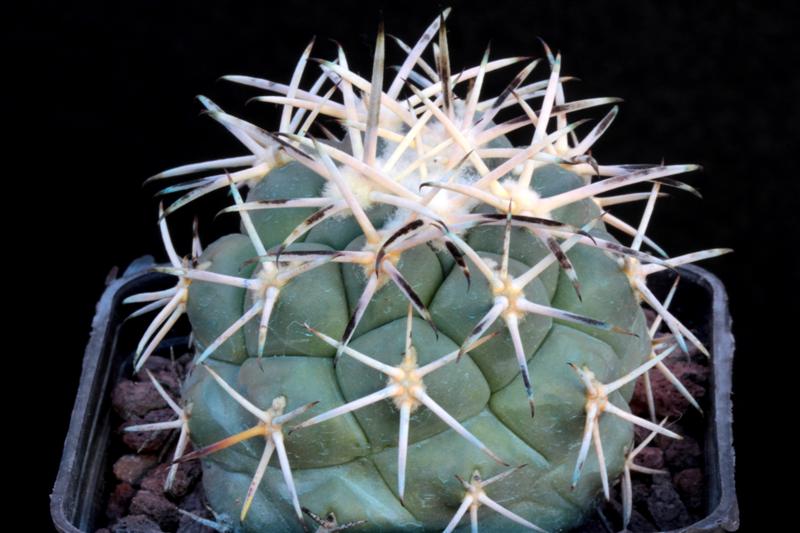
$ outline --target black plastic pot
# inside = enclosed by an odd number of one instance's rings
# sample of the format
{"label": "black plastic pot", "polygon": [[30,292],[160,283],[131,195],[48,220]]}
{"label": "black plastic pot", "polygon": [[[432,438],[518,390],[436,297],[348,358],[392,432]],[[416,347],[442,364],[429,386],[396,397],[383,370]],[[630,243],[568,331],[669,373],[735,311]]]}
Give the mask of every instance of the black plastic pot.
{"label": "black plastic pot", "polygon": [[[85,352],[81,378],[57,478],[51,497],[51,514],[55,527],[62,532],[94,532],[104,515],[106,487],[110,465],[109,449],[113,433],[110,391],[122,373],[130,371],[130,356],[136,341],[136,328],[122,328],[123,318],[131,309],[122,309],[122,301],[129,295],[152,289],[173,278],[149,272],[153,258],[145,257],[134,262],[121,277],[108,285],[97,306],[90,339]],[[739,521],[734,479],[734,453],[732,439],[731,375],[734,346],[726,292],[718,278],[698,267],[680,268],[683,281],[674,305],[677,315],[691,327],[700,329],[712,350],[711,393],[709,399],[705,445],[706,498],[708,515],[696,523],[679,531],[685,533],[732,531],[738,529]]]}

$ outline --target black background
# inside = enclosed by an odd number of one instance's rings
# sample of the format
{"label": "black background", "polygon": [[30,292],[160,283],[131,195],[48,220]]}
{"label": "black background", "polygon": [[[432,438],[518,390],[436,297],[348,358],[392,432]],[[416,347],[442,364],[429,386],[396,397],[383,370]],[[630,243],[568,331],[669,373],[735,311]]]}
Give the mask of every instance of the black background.
{"label": "black background", "polygon": [[[296,59],[311,37],[317,35],[316,56],[332,57],[334,38],[345,47],[352,68],[368,78],[375,31],[382,12],[388,31],[412,43],[437,13],[440,5],[386,4],[347,2],[221,2],[215,6],[186,2],[125,2],[99,5],[32,2],[10,22],[6,86],[20,93],[7,100],[6,134],[13,138],[6,179],[20,188],[13,200],[30,206],[9,233],[27,250],[16,268],[37,274],[33,298],[27,284],[20,305],[26,324],[48,329],[34,334],[39,350],[17,359],[26,375],[37,375],[49,407],[45,449],[37,456],[33,488],[26,498],[45,531],[49,529],[46,502],[55,475],[95,303],[109,269],[149,252],[164,259],[155,223],[155,189],[140,187],[146,177],[178,164],[244,153],[222,128],[201,114],[195,94],[206,94],[227,109],[271,129],[277,126],[277,113],[268,104],[244,104],[256,92],[215,80],[226,73],[248,74],[288,83]],[[568,99],[605,95],[625,98],[618,119],[593,151],[601,162],[695,162],[705,169],[686,178],[704,194],[704,201],[679,193],[658,205],[650,235],[674,255],[709,247],[730,246],[737,252],[704,265],[720,276],[730,292],[736,339],[735,404],[738,488],[745,532],[752,529],[761,515],[755,500],[768,497],[758,475],[782,468],[768,459],[780,438],[760,435],[764,417],[781,393],[773,376],[796,352],[770,349],[777,333],[778,296],[786,298],[797,285],[797,148],[798,46],[789,31],[799,21],[798,10],[738,1],[700,2],[565,2],[549,1],[469,3],[456,1],[448,25],[454,70],[478,63],[489,40],[493,57],[542,54],[538,36],[563,53],[563,72],[582,79],[566,87]],[[190,217],[185,213],[170,220],[180,253],[187,249]],[[231,223],[203,216],[200,227],[207,242]],[[518,67],[492,75],[485,94],[501,90]],[[32,370],[45,350],[47,372]],[[222,199],[205,203],[204,212],[213,213]],[[401,57],[390,43],[390,59]],[[637,220],[639,206],[627,218]],[[537,79],[547,76],[539,66]]]}

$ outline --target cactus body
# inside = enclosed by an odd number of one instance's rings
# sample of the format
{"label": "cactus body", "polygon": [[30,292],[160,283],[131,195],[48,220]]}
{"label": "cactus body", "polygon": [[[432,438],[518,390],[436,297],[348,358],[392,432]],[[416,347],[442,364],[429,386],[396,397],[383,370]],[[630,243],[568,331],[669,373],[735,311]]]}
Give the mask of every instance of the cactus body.
{"label": "cactus body", "polygon": [[[618,377],[639,365],[650,350],[643,315],[624,274],[612,259],[580,245],[570,253],[581,280],[583,303],[576,300],[572,286],[560,278],[556,268],[526,288],[528,299],[547,305],[552,304],[630,329],[640,337],[601,332],[532,314],[519,325],[537,400],[536,416],[531,418],[511,339],[499,321],[493,328],[501,333],[456,364],[444,368],[425,380],[428,394],[508,463],[528,465],[498,490],[504,506],[546,529],[557,530],[578,524],[601,486],[596,461],[591,458],[575,491],[570,490],[570,478],[580,445],[584,422],[584,391],[567,362],[590,366],[603,381]],[[421,407],[411,416],[407,491],[403,506],[396,493],[397,408],[386,401],[292,433],[285,441],[300,499],[307,508],[334,512],[341,521],[365,519],[374,529],[443,529],[461,501],[462,489],[454,475],[467,476],[477,469],[485,479],[505,469]],[[213,354],[210,365],[256,405],[267,406],[273,397],[285,394],[291,407],[321,401],[305,418],[372,393],[385,385],[384,375],[345,356],[334,369],[334,350],[303,329],[305,322],[331,337],[340,338],[365,282],[358,266],[330,264],[296,277],[285,290],[271,317],[267,354],[258,363],[255,326],[246,328]],[[477,276],[468,288],[465,275],[424,243],[402,254],[398,266],[431,311],[439,337],[425,321],[415,318],[412,337],[421,365],[457,349],[493,303],[487,281]],[[184,392],[192,407],[191,431],[195,445],[208,445],[251,426],[254,418],[225,394],[208,374],[197,370]],[[390,365],[403,358],[407,302],[397,288],[387,283],[376,295],[349,346]],[[254,440],[208,457],[205,467],[205,487],[214,508],[236,516],[264,445]],[[195,281],[190,292],[188,311],[200,351],[248,309],[246,290]],[[270,466],[243,527],[247,531],[299,530],[278,466]],[[208,270],[241,277],[240,264],[256,255],[245,235],[227,235],[211,245],[199,261],[212,263]],[[609,418],[601,426],[610,476],[619,475],[623,448],[631,439],[631,424]],[[516,228],[511,237],[511,272],[519,275],[546,255],[540,243]],[[498,262],[503,240],[502,228],[481,228],[466,237],[480,255]],[[554,189],[575,188],[583,183],[579,176],[544,166],[534,174],[533,184]],[[280,213],[263,222],[264,234],[277,243],[307,214]],[[583,205],[563,215],[581,226],[600,213],[594,205]],[[321,182],[294,162],[281,169],[281,178]],[[327,248],[309,235],[296,249]],[[269,197],[270,189],[256,188],[247,200]],[[611,399],[625,410],[630,390]],[[317,229],[322,241],[331,244],[325,228]],[[496,527],[503,531],[510,526],[500,521]],[[593,232],[611,238],[601,227]],[[284,235],[269,230],[284,227]],[[351,240],[357,248],[361,236]]]}
{"label": "cactus body", "polygon": [[[273,135],[228,114],[204,97],[204,107],[248,148],[252,155],[181,167],[154,177],[161,180],[201,170],[226,169],[224,173],[169,188],[165,192],[190,191],[162,212],[160,223],[171,266],[159,269],[180,278],[175,289],[131,298],[161,310],[137,349],[137,369],[183,312],[191,322],[197,365],[183,387],[182,438],[175,454],[177,462],[203,457],[205,491],[213,508],[236,531],[297,531],[313,518],[323,532],[349,526],[378,531],[455,529],[469,522],[486,530],[530,529],[561,532],[580,523],[601,491],[608,497],[610,481],[631,464],[632,423],[677,439],[663,424],[631,416],[628,405],[635,381],[688,342],[705,348],[667,309],[675,288],[662,303],[646,287],[647,275],[726,252],[720,248],[670,259],[644,234],[662,186],[694,190],[668,176],[695,169],[690,165],[599,165],[587,151],[615,117],[616,107],[579,141],[566,117],[570,112],[617,101],[607,98],[565,102],[559,60],[545,48],[550,74],[546,81],[526,82],[538,62],[527,64],[499,96],[481,100],[480,90],[485,74],[521,60],[488,60],[455,76],[450,73],[443,14],[414,46],[391,84],[383,81],[384,31],[379,31],[371,81],[350,72],[342,51],[335,62],[321,61],[323,75],[310,90],[298,88],[311,48],[306,49],[289,86],[235,75],[227,79],[279,93],[259,99],[284,106],[278,133]],[[222,237],[202,251],[196,239],[190,258],[180,259],[171,242],[165,218],[194,199],[220,189],[230,190],[242,231]],[[604,212],[611,204],[647,200],[638,229]],[[344,136],[321,141],[307,133],[324,115],[339,120]],[[655,309],[672,334],[657,338],[658,324],[648,329],[640,303]],[[523,126],[532,126],[531,143],[515,148],[505,135]],[[648,192],[607,196],[621,187],[647,183]],[[435,70],[420,55],[436,35]],[[502,123],[497,113],[515,105],[524,115]],[[612,227],[633,238],[625,247],[608,231]],[[453,89],[466,80],[472,85],[463,99]],[[196,451],[184,454],[189,435]]]}

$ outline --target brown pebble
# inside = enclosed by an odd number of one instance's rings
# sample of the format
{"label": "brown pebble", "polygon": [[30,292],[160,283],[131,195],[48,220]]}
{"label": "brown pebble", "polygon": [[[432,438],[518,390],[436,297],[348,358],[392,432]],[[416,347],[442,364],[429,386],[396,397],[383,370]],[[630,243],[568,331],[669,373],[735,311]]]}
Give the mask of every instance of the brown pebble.
{"label": "brown pebble", "polygon": [[180,357],[177,361],[179,365],[179,374],[181,379],[183,383],[194,367],[194,354],[188,353]]}
{"label": "brown pebble", "polygon": [[137,381],[152,384],[145,370],[149,370],[158,383],[165,389],[170,396],[177,400],[180,396],[182,368],[178,363],[166,358],[152,356],[145,364],[143,369],[135,374]]}
{"label": "brown pebble", "polygon": [[[672,419],[678,418],[687,412],[695,409],[670,381],[659,370],[651,370],[650,378],[656,413],[659,419],[666,416]],[[668,359],[666,365],[685,387],[696,401],[702,405],[705,397],[708,375],[708,367],[694,362],[672,360]],[[637,382],[631,404],[632,411],[639,416],[649,417],[649,411],[646,394],[645,381],[642,379]]]}
{"label": "brown pebble", "polygon": [[[201,467],[198,461],[192,461],[194,462],[180,463],[169,494],[174,497],[180,498],[186,495],[191,489],[201,474]],[[164,493],[164,486],[169,469],[169,463],[164,463],[150,471],[147,475],[141,482],[141,488],[147,490],[158,493]]]}
{"label": "brown pebble", "polygon": [[160,464],[149,472],[142,480],[140,485],[142,490],[145,490],[160,494],[164,494],[164,485],[168,473],[169,465],[165,463],[164,464]]}
{"label": "brown pebble", "polygon": [[180,519],[180,514],[174,504],[161,494],[156,493],[148,490],[139,490],[131,502],[130,511],[133,514],[144,514],[151,518],[163,529],[171,530],[178,526]]}
{"label": "brown pebble", "polygon": [[131,515],[123,518],[109,528],[114,533],[163,533],[162,529],[150,517],[143,515]]}
{"label": "brown pebble", "polygon": [[153,373],[154,377],[162,386],[171,397],[178,403],[180,398],[181,382],[177,373],[177,366],[175,369],[157,372]]}
{"label": "brown pebble", "polygon": [[206,511],[207,501],[204,492],[202,483],[198,483],[180,502],[179,507],[187,511],[203,516]]}
{"label": "brown pebble", "polygon": [[637,532],[638,533],[653,533],[659,530],[652,524],[641,514],[634,509],[631,514],[628,530]]}
{"label": "brown pebble", "polygon": [[113,389],[112,396],[112,403],[113,407],[120,417],[127,420],[145,416],[150,411],[167,407],[167,405],[150,382],[136,382],[128,380],[123,380]]}
{"label": "brown pebble", "polygon": [[199,461],[190,461],[192,462],[181,463],[176,474],[170,493],[176,497],[183,497],[193,488],[202,475],[202,468]]}
{"label": "brown pebble", "polygon": [[116,461],[113,466],[113,472],[118,480],[132,484],[136,484],[152,466],[157,463],[157,458],[152,455],[145,455],[129,454],[123,456]]}
{"label": "brown pebble", "polygon": [[173,431],[169,430],[159,431],[133,432],[122,431],[125,427],[142,424],[168,421],[176,418],[175,412],[168,408],[151,411],[141,418],[134,418],[123,424],[119,431],[121,432],[123,442],[133,451],[139,453],[157,453],[164,447]]}
{"label": "brown pebble", "polygon": [[193,354],[189,353],[185,353],[178,358],[176,362],[183,367],[184,371],[188,370],[188,366],[192,363],[194,358]]}
{"label": "brown pebble", "polygon": [[[636,510],[637,505],[636,500],[636,489],[634,485],[634,500],[635,504],[631,514],[629,525],[627,531],[632,531],[638,533],[650,533],[658,531],[643,515]],[[614,517],[616,522],[621,524],[623,513],[622,504],[618,501],[621,496],[617,493],[613,499],[606,503],[606,508],[610,511],[606,514]],[[608,529],[604,529],[604,533],[608,533]]]}
{"label": "brown pebble", "polygon": [[664,457],[666,464],[670,471],[674,472],[690,468],[695,468],[701,466],[702,462],[702,451],[700,446],[694,438],[686,436],[682,439],[664,439]]}
{"label": "brown pebble", "polygon": [[687,387],[691,384],[695,384],[704,388],[708,385],[710,370],[708,364],[702,364],[706,362],[705,358],[700,358],[700,362],[688,360],[690,361],[677,360],[668,366],[672,371]]}
{"label": "brown pebble", "polygon": [[[191,492],[186,495],[179,503],[179,508],[200,517],[214,520],[212,513],[208,510],[202,484],[198,483]],[[215,530],[202,525],[190,517],[182,514],[177,533],[211,533]]]}
{"label": "brown pebble", "polygon": [[649,468],[656,469],[664,469],[664,456],[663,452],[659,447],[649,446],[642,449],[636,457],[635,460],[636,464]]}
{"label": "brown pebble", "polygon": [[638,505],[646,506],[647,499],[650,495],[650,485],[651,483],[650,476],[642,474],[638,474],[634,473],[635,478],[632,481],[633,501],[635,506],[640,506]]}
{"label": "brown pebble", "polygon": [[686,508],[672,484],[669,476],[654,476],[650,495],[648,498],[647,507],[651,515],[656,526],[661,530],[668,531],[680,528],[690,524],[691,518]]}
{"label": "brown pebble", "polygon": [[689,509],[696,512],[702,510],[703,502],[704,477],[701,469],[697,468],[691,468],[680,471],[673,476],[673,482],[678,492],[682,497]]}
{"label": "brown pebble", "polygon": [[[670,422],[666,424],[667,429],[672,431],[683,437],[693,434],[689,429],[684,426],[681,422],[676,420],[674,423]],[[676,439],[663,435],[657,435],[652,443],[663,450],[665,450],[675,442],[682,439]],[[642,430],[641,433],[637,431],[637,436],[642,436],[649,435],[649,430],[642,428],[637,428]]]}
{"label": "brown pebble", "polygon": [[135,494],[136,490],[130,483],[123,482],[116,485],[110,496],[106,509],[106,516],[111,521],[117,520],[126,514],[130,503]]}
{"label": "brown pebble", "polygon": [[170,372],[177,366],[170,358],[153,355],[151,355],[144,364],[144,368],[137,373],[136,375],[140,381],[149,381],[149,379],[144,371],[145,368],[154,374],[160,372]]}

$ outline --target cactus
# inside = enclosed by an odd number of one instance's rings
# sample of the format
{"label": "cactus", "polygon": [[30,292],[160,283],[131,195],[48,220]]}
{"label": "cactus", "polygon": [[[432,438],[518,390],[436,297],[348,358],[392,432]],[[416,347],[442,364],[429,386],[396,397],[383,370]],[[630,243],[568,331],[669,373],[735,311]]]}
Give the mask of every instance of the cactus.
{"label": "cactus", "polygon": [[[412,47],[394,39],[407,56],[391,80],[384,80],[384,30],[379,27],[370,81],[352,72],[342,49],[334,60],[312,60],[312,42],[304,52],[288,85],[239,75],[224,78],[274,93],[254,99],[282,106],[279,128],[273,133],[228,114],[204,96],[199,98],[209,114],[245,145],[249,154],[178,167],[150,178],[152,182],[212,171],[210,176],[174,183],[161,192],[182,194],[158,215],[169,264],[156,269],[178,278],[174,288],[130,297],[127,302],[147,302],[136,314],[159,310],[137,348],[135,366],[138,371],[184,313],[191,323],[196,365],[177,402],[152,380],[177,415],[176,421],[128,428],[135,431],[181,429],[168,486],[179,463],[203,457],[205,489],[221,530],[293,531],[315,526],[320,531],[453,529],[470,525],[488,530],[562,531],[578,525],[600,493],[608,499],[610,482],[623,472],[623,504],[630,515],[630,475],[638,448],[632,449],[634,424],[675,439],[667,423],[635,417],[628,408],[634,382],[654,369],[665,372],[699,410],[699,406],[662,362],[672,353],[703,344],[667,310],[677,284],[663,303],[646,287],[648,275],[728,251],[717,249],[671,258],[645,234],[662,187],[696,192],[671,176],[695,170],[695,165],[601,165],[589,151],[618,114],[616,105],[581,139],[569,117],[575,111],[617,103],[614,97],[566,102],[560,57],[544,45],[545,59],[491,59],[488,48],[479,66],[451,73],[444,11]],[[224,236],[202,250],[195,227],[191,253],[182,259],[175,250],[167,223],[170,214],[204,195],[228,190],[233,203],[222,212],[240,218],[241,232]],[[523,67],[497,97],[481,94],[485,75],[523,63]],[[605,211],[610,205],[646,201],[641,221],[636,228]],[[315,62],[322,72],[309,89],[300,88],[305,70]],[[505,135],[528,127],[530,142],[515,147]],[[648,330],[640,303],[653,308],[660,318]],[[550,71],[544,81],[527,80],[540,64]],[[610,227],[632,241],[624,246],[608,232]],[[648,184],[646,192],[618,192],[635,184]],[[500,121],[505,109],[517,109],[518,116]],[[331,132],[330,119],[338,123],[343,136]],[[422,57],[431,44],[434,64]],[[657,334],[662,320],[671,333]]]}

